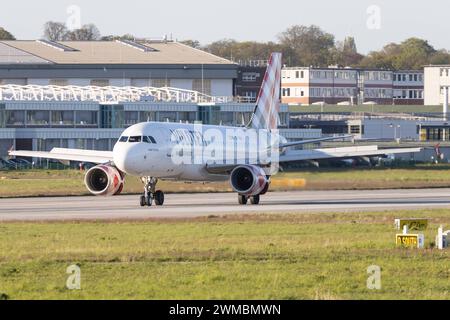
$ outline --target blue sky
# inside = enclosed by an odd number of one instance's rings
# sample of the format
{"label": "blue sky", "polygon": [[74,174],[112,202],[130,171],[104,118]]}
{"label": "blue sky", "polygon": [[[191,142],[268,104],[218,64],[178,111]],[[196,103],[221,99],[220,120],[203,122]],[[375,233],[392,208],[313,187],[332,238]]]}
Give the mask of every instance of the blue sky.
{"label": "blue sky", "polygon": [[428,39],[434,47],[450,49],[448,14],[450,10],[450,2],[442,0],[419,1],[415,0],[340,0],[305,1],[285,0],[270,1],[266,0],[253,1],[231,0],[222,1],[204,0],[168,0],[160,1],[128,0],[124,1],[110,0],[42,0],[38,1],[8,0],[3,4],[0,13],[0,24],[21,39],[34,39],[42,37],[42,25],[49,20],[66,22],[70,15],[66,11],[72,4],[80,8],[81,24],[94,22],[103,34],[119,34],[130,33],[140,37],[155,37],[172,34],[175,39],[196,39],[203,43],[207,43],[217,39],[232,38],[239,40],[254,40],[261,41],[276,40],[277,34],[293,24],[315,24],[335,35],[338,41],[348,35],[355,36],[359,51],[363,53],[379,49],[388,42],[398,42],[413,36]]}

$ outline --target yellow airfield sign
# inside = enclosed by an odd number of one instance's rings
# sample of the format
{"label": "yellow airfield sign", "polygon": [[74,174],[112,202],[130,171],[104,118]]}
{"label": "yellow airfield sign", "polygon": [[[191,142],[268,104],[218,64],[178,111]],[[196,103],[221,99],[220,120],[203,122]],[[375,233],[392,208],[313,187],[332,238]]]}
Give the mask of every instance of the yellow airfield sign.
{"label": "yellow airfield sign", "polygon": [[424,235],[422,234],[397,234],[396,237],[396,246],[415,248],[423,248],[424,246]]}
{"label": "yellow airfield sign", "polygon": [[410,231],[422,231],[426,229],[428,225],[428,219],[413,219],[407,218],[409,219],[403,218],[405,219],[395,219],[395,225],[397,230],[403,230],[404,226],[406,225]]}

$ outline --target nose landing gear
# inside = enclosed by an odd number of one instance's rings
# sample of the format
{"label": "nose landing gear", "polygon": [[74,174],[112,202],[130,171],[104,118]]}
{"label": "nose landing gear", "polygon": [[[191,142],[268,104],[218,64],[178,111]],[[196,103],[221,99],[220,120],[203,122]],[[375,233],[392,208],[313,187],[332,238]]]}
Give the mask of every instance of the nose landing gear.
{"label": "nose landing gear", "polygon": [[250,196],[249,196],[238,194],[238,203],[241,205],[245,205],[249,202],[247,201],[250,200],[250,203],[254,205],[255,205],[259,204],[260,200],[260,195]]}
{"label": "nose landing gear", "polygon": [[156,185],[158,181],[158,179],[153,177],[142,177],[141,180],[143,182],[144,186],[144,194],[140,196],[140,206],[144,207],[145,206],[151,206],[154,200],[155,205],[158,206],[162,206],[164,203],[164,195],[163,191],[159,190],[156,190]]}

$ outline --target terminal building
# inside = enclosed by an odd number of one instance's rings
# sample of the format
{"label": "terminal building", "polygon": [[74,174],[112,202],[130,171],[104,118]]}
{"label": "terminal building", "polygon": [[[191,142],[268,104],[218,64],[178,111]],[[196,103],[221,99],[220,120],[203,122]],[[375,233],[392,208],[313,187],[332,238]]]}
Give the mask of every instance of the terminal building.
{"label": "terminal building", "polygon": [[424,76],[422,71],[412,71],[369,70],[346,68],[324,68],[302,67],[295,67],[291,68],[284,68],[282,74],[282,102],[294,105],[329,104],[352,105],[372,104],[387,105],[424,105],[423,93],[424,89]]}
{"label": "terminal building", "polygon": [[[132,125],[140,122],[153,121],[213,124],[218,125],[243,126],[247,124],[254,110],[254,103],[239,103],[231,101],[223,101],[194,92],[172,89],[168,94],[164,88],[146,92],[150,88],[140,91],[136,88],[106,87],[102,88],[80,87],[40,87],[0,86],[0,124],[0,157],[6,156],[7,150],[12,147],[16,149],[48,151],[55,147],[107,150],[111,150],[123,130]],[[280,133],[290,140],[321,138],[322,130],[289,129],[289,111],[287,105],[280,105]],[[90,92],[91,90],[98,91],[104,90],[103,94]],[[130,90],[138,92],[130,95]],[[35,91],[32,95],[29,91]]]}
{"label": "terminal building", "polygon": [[169,87],[200,92],[207,95],[229,97],[233,96],[234,82],[237,77],[237,65],[228,60],[216,56],[190,47],[177,42],[164,40],[158,41],[135,42],[126,40],[108,41],[90,41],[56,42],[41,40],[35,41],[0,41],[0,85],[14,84],[19,85],[95,86],[100,87],[112,86],[151,87]]}

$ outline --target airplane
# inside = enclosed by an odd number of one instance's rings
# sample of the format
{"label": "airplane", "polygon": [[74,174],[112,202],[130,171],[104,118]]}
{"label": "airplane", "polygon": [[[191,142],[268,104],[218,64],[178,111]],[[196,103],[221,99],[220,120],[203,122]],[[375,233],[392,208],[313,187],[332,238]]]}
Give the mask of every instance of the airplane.
{"label": "airplane", "polygon": [[268,192],[271,177],[276,174],[279,164],[294,161],[317,161],[323,159],[346,159],[383,156],[392,154],[420,152],[420,148],[379,149],[375,146],[363,146],[302,150],[292,150],[291,147],[353,137],[348,135],[290,142],[278,133],[278,115],[280,103],[282,58],[281,53],[272,53],[268,65],[250,122],[243,128],[236,127],[162,122],[147,122],[135,124],[125,129],[111,151],[82,150],[78,149],[54,148],[49,152],[35,151],[9,151],[10,156],[45,158],[66,161],[90,162],[97,164],[86,172],[84,181],[87,188],[92,195],[105,196],[117,195],[121,193],[127,175],[140,177],[144,185],[144,191],[139,200],[141,207],[156,205],[161,207],[164,203],[164,192],[156,188],[158,180],[197,181],[210,182],[228,180],[232,188],[238,195],[238,204],[260,204],[260,196]]}

